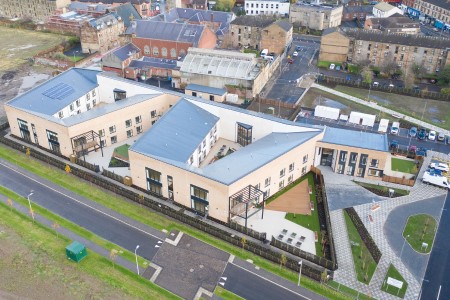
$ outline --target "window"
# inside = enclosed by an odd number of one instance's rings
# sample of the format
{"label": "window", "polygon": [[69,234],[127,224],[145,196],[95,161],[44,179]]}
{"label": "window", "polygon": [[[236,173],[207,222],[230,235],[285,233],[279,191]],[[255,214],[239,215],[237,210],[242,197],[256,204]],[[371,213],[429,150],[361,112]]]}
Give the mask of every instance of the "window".
{"label": "window", "polygon": [[379,170],[373,169],[369,169],[368,171],[368,175],[371,176],[375,176],[379,177],[381,175],[381,171]]}
{"label": "window", "polygon": [[291,174],[288,178],[288,184],[292,183],[293,179],[293,174]]}
{"label": "window", "polygon": [[126,128],[130,127],[131,125],[132,127],[132,123],[131,119],[125,121]]}
{"label": "window", "polygon": [[210,101],[214,101],[214,95],[210,95],[209,98]]}
{"label": "window", "polygon": [[129,138],[133,136],[133,130],[131,129],[126,131],[127,135],[127,138]]}
{"label": "window", "polygon": [[80,100],[78,100],[80,99],[76,100],[76,106],[79,107],[80,107]]}
{"label": "window", "polygon": [[153,47],[153,55],[155,56],[159,56],[159,51],[158,47]]}
{"label": "window", "polygon": [[163,47],[161,50],[161,54],[163,57],[167,57],[167,48]]}
{"label": "window", "polygon": [[117,101],[121,100],[126,98],[126,91],[118,89],[114,89],[113,91],[114,95],[114,100]]}
{"label": "window", "polygon": [[256,184],[255,187],[254,185],[255,189],[259,190],[260,188],[260,183]]}
{"label": "window", "polygon": [[340,162],[344,162],[346,161],[347,153],[346,151],[340,151]]}
{"label": "window", "polygon": [[350,158],[350,162],[352,163],[356,163],[357,158],[358,154],[356,153],[351,153]]}
{"label": "window", "polygon": [[63,110],[62,112],[61,110],[58,114],[59,118],[63,118],[64,116]]}
{"label": "window", "polygon": [[194,161],[194,160],[193,156],[191,156],[189,161],[191,165]]}
{"label": "window", "polygon": [[303,163],[306,163],[308,160],[308,155],[305,155],[303,158]]}
{"label": "window", "polygon": [[294,170],[294,163],[291,163],[289,166],[289,172],[295,171]]}
{"label": "window", "polygon": [[91,107],[90,103],[87,103],[86,105],[86,109],[89,110],[91,109]]}
{"label": "window", "polygon": [[301,175],[305,175],[307,170],[307,168],[306,166],[302,167],[301,174]]}
{"label": "window", "polygon": [[72,112],[74,109],[74,104],[72,104],[74,103],[70,104],[70,111]]}
{"label": "window", "polygon": [[117,136],[113,136],[109,139],[111,140],[111,144],[113,144],[117,143]]}
{"label": "window", "polygon": [[284,187],[284,180],[281,180],[279,183],[279,190],[283,189]]}
{"label": "window", "polygon": [[136,127],[137,134],[138,134],[142,133],[143,129],[142,131],[142,125]]}
{"label": "window", "polygon": [[170,51],[170,55],[172,58],[176,58],[177,56],[176,49],[172,48]]}
{"label": "window", "polygon": [[197,92],[194,92],[193,90],[192,95],[192,96],[197,97]]}
{"label": "window", "polygon": [[116,132],[116,126],[114,125],[112,126],[110,126],[109,129],[109,133],[111,134]]}
{"label": "window", "polygon": [[95,97],[96,95],[96,91],[94,90],[96,89],[92,90],[92,97]]}
{"label": "window", "polygon": [[155,118],[157,115],[156,110],[152,110],[154,111],[151,111],[151,118]]}
{"label": "window", "polygon": [[89,101],[90,99],[90,93],[86,94],[86,100]]}
{"label": "window", "polygon": [[362,177],[363,173],[364,168],[363,170],[363,168],[358,168],[357,171],[357,175],[355,176],[360,177]]}
{"label": "window", "polygon": [[105,130],[104,129],[100,129],[99,131],[99,135],[100,137],[104,137],[105,135]]}
{"label": "window", "polygon": [[206,140],[203,140],[202,145],[203,143],[203,148],[207,147],[206,146]]}
{"label": "window", "polygon": [[280,178],[284,177],[285,175],[285,169],[284,167],[281,171],[280,169]]}
{"label": "window", "polygon": [[155,194],[160,195],[161,195],[161,189],[162,185],[161,180],[161,173],[155,170],[149,168],[145,168],[147,183],[147,190]]}
{"label": "window", "polygon": [[38,139],[38,138],[35,126],[34,124],[31,124],[32,132],[33,132],[34,140],[36,144],[39,144]]}
{"label": "window", "polygon": [[150,54],[150,49],[148,45],[144,46],[144,54],[150,55],[148,54]]}
{"label": "window", "polygon": [[271,177],[269,177],[265,179],[265,187],[268,187],[269,186],[271,181]]}
{"label": "window", "polygon": [[140,115],[136,117],[135,118],[135,122],[136,124],[140,124],[142,121],[142,119]]}
{"label": "window", "polygon": [[24,140],[31,141],[31,136],[29,131],[27,122],[23,120],[17,118],[20,131],[21,136]]}
{"label": "window", "polygon": [[368,155],[363,154],[362,156],[361,154],[360,165],[365,166],[367,163]]}
{"label": "window", "polygon": [[372,159],[370,164],[370,168],[371,167],[377,168],[379,163],[378,159]]}
{"label": "window", "polygon": [[238,121],[237,132],[237,141],[240,145],[245,147],[246,146],[252,143],[252,126],[247,124],[239,123]]}
{"label": "window", "polygon": [[60,153],[60,146],[58,138],[58,134],[54,132],[47,130],[46,131],[49,144],[49,148],[50,150],[55,152]]}
{"label": "window", "polygon": [[209,204],[208,199],[208,191],[199,187],[192,185],[191,186],[191,207],[196,211],[201,213],[206,214],[208,209]]}
{"label": "window", "polygon": [[186,54],[186,50],[184,49],[180,49],[179,52],[181,57],[184,57]]}

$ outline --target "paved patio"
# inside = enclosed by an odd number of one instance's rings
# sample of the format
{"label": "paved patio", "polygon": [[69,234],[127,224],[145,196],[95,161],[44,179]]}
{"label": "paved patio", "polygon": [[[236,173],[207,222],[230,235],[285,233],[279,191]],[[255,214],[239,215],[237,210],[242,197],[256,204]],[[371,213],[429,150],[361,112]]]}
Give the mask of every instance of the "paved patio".
{"label": "paved patio", "polygon": [[[264,218],[261,220],[261,211],[250,217],[247,221],[247,226],[259,232],[267,232],[267,240],[271,240],[272,236],[277,239],[283,229],[287,229],[287,234],[285,234],[282,240],[285,243],[292,233],[296,233],[296,237],[293,239],[292,246],[300,239],[298,238],[304,235],[305,239],[300,248],[302,250],[316,255],[315,242],[315,235],[313,231],[288,220],[285,218],[286,212],[275,211],[264,209]],[[234,220],[243,225],[245,224],[245,219],[237,218]]]}
{"label": "paved patio", "polygon": [[[355,197],[355,193],[359,197],[360,187],[351,182],[352,177],[337,174],[325,169],[324,173],[325,183],[329,182],[332,186],[326,187],[327,194],[330,205],[332,225],[339,269],[334,274],[334,280],[366,294],[370,294],[377,299],[397,299],[397,298],[380,290],[383,281],[388,268],[391,263],[397,268],[409,285],[404,299],[416,299],[419,294],[429,255],[424,255],[418,260],[419,254],[415,253],[407,243],[405,246],[401,258],[399,257],[404,240],[401,235],[408,216],[420,212],[428,213],[439,219],[442,212],[442,207],[446,191],[436,187],[423,184],[419,179],[411,189],[409,195],[397,198],[371,197],[366,196],[360,205],[354,205],[355,209],[382,253],[381,259],[369,285],[361,283],[356,280],[352,256],[342,209],[336,209],[336,207],[348,207],[352,202],[345,199]],[[433,156],[438,156],[442,159],[450,158],[429,151],[417,178],[421,178]],[[360,181],[376,183],[387,186],[393,186],[408,189],[407,187],[365,179]],[[371,209],[373,205],[372,200],[379,204],[381,208],[374,212]],[[333,190],[339,189],[337,185],[342,185],[346,188],[340,188],[339,193],[334,194]],[[368,214],[372,216],[373,220],[369,221]]]}

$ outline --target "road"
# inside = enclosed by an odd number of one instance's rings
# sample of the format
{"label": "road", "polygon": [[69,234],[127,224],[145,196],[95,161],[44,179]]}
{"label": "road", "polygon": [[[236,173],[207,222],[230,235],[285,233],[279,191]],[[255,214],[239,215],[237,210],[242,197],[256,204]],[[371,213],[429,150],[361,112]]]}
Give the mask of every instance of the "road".
{"label": "road", "polygon": [[[136,245],[140,245],[138,255],[152,261],[160,248],[154,246],[163,241],[161,232],[159,237],[154,235],[139,228],[137,222],[126,223],[127,218],[115,212],[104,213],[109,210],[101,206],[49,182],[17,167],[12,168],[6,163],[0,162],[0,185],[5,187],[26,198],[32,190],[31,202],[35,203],[113,243],[133,252]],[[228,263],[223,276],[230,277],[224,288],[229,290],[246,299],[274,299],[280,297],[284,299],[322,299],[324,298],[303,288],[297,289],[292,283],[273,274],[269,275],[284,284],[279,284],[257,275],[244,268]],[[167,268],[164,272],[179,272],[179,270]],[[301,297],[298,291],[307,294],[309,298]],[[174,255],[173,259],[177,259],[178,255]],[[284,286],[291,286],[290,289]]]}
{"label": "road", "polygon": [[4,163],[0,163],[0,185],[3,186],[26,198],[33,190],[33,195],[29,198],[35,203],[88,230],[103,238],[112,242],[130,251],[134,252],[136,245],[140,245],[139,251],[139,255],[148,260],[152,260],[158,249],[154,247],[161,239],[130,224],[120,221],[116,218],[100,211],[92,206],[88,206],[82,203],[76,195],[60,187],[56,188],[51,184],[45,182],[42,179],[36,180],[25,174],[7,167]]}
{"label": "road", "polygon": [[450,299],[450,239],[448,235],[448,230],[450,227],[450,193],[447,193],[446,200],[434,244],[428,264],[423,283],[421,297],[422,300],[434,299],[439,300],[446,300]]}

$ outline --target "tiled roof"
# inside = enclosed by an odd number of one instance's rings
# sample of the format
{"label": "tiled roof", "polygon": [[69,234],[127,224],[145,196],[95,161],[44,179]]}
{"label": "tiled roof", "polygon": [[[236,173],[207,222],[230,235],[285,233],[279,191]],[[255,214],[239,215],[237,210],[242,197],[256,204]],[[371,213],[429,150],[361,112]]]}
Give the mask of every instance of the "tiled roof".
{"label": "tiled roof", "polygon": [[245,16],[240,16],[235,19],[231,22],[231,24],[236,25],[254,27],[260,28],[264,28],[273,23],[277,20],[276,19],[271,17],[256,15],[258,16],[247,15],[243,15]]}
{"label": "tiled roof", "polygon": [[277,21],[276,24],[280,26],[283,30],[287,32],[291,30],[293,26],[291,23],[284,21]]}
{"label": "tiled roof", "polygon": [[369,13],[371,14],[373,10],[373,5],[356,5],[354,6],[344,6],[343,9],[343,14],[350,13]]}
{"label": "tiled roof", "polygon": [[122,61],[126,60],[129,56],[130,53],[139,53],[140,51],[140,49],[138,47],[131,43],[129,43],[119,48],[111,53],[120,59],[120,61]]}
{"label": "tiled roof", "polygon": [[142,19],[142,18],[134,6],[130,3],[127,3],[120,5],[109,10],[114,11],[122,18],[124,22],[124,26],[127,27],[130,25],[131,19],[130,21],[130,16],[132,16],[133,20],[138,20]]}
{"label": "tiled roof", "polygon": [[89,22],[90,25],[98,30],[100,30],[109,24],[115,24],[121,20],[121,17],[117,14],[114,12],[107,14],[102,16],[95,19],[91,19]]}

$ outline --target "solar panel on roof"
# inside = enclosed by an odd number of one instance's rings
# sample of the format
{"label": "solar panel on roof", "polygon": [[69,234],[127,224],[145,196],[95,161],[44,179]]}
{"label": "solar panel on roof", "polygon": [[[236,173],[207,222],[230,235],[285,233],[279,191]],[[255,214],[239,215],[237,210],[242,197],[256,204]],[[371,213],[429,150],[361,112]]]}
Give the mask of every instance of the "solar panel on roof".
{"label": "solar panel on roof", "polygon": [[46,90],[42,93],[43,95],[53,99],[57,99],[59,100],[64,98],[71,94],[75,91],[72,87],[64,83],[58,83],[58,84]]}

